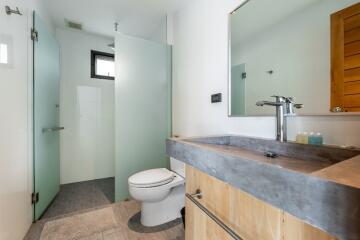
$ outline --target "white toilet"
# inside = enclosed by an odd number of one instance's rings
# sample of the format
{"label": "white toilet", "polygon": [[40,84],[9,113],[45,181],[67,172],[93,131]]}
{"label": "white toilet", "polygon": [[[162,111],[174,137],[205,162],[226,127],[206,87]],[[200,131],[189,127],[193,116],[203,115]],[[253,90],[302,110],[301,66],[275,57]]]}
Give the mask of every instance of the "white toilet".
{"label": "white toilet", "polygon": [[185,164],[175,159],[171,158],[170,161],[171,171],[165,168],[153,169],[140,172],[133,175],[128,179],[129,189],[130,195],[136,200],[141,202],[141,221],[142,225],[150,227],[166,223],[181,217],[180,210],[184,207],[185,201]]}

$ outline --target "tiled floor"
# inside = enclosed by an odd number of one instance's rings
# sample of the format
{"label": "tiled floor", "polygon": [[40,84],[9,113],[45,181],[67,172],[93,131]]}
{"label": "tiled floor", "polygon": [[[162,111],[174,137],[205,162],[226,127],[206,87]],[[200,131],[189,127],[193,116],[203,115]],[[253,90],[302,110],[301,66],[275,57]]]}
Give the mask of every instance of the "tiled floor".
{"label": "tiled floor", "polygon": [[[92,209],[93,210],[82,211],[55,218],[41,220],[34,224],[28,234],[25,240],[74,240],[72,239],[81,240],[184,240],[184,233],[183,226],[180,220],[175,221],[176,224],[165,225],[156,232],[152,231],[143,231],[143,229],[138,230],[129,227],[129,220],[140,211],[140,204],[135,201],[128,201],[108,205]],[[150,233],[143,233],[145,232],[152,232]]]}
{"label": "tiled floor", "polygon": [[94,208],[96,207],[110,204],[114,202],[114,190],[115,188],[114,183],[115,181],[113,177],[109,178],[101,179],[61,185],[59,194],[57,196],[54,201],[49,207],[42,217],[42,219],[50,218],[82,210]]}

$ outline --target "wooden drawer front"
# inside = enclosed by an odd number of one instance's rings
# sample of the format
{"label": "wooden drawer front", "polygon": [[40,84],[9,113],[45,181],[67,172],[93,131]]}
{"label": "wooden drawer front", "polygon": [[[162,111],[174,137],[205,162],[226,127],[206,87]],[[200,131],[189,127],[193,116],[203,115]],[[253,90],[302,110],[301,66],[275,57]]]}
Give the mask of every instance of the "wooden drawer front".
{"label": "wooden drawer front", "polygon": [[202,198],[197,200],[214,214],[240,236],[244,239],[249,240],[256,240],[260,239],[265,240],[281,240],[281,233],[280,229],[282,220],[282,211],[239,190],[219,180],[193,168],[187,165],[186,172],[186,189],[187,193],[191,194],[195,193],[197,189],[200,189],[202,193]]}
{"label": "wooden drawer front", "polygon": [[239,232],[244,239],[250,239],[254,240],[259,239],[277,240],[281,239],[281,227],[283,214],[281,210],[274,207],[262,201],[261,201],[246,193],[238,190],[234,188],[230,193],[230,219],[234,228]]}
{"label": "wooden drawer front", "polygon": [[186,224],[185,239],[188,240],[233,240],[233,238],[224,230],[219,226],[211,219],[201,210],[193,203],[188,199],[186,199]]}
{"label": "wooden drawer front", "polygon": [[[196,200],[200,203],[215,215],[242,238],[245,240],[332,240],[336,239],[326,233],[286,213],[282,210],[268,204],[215,178],[208,175],[187,165],[186,168],[186,192],[190,194],[195,194],[197,189],[200,189],[202,193],[202,198]],[[200,209],[188,199],[186,199],[186,240],[192,240],[233,239],[220,227]]]}
{"label": "wooden drawer front", "polygon": [[202,198],[197,200],[205,207],[228,225],[229,207],[229,185],[219,180],[189,166],[186,166],[186,192],[190,194],[194,194],[198,189],[201,190]]}
{"label": "wooden drawer front", "polygon": [[284,213],[283,232],[284,240],[335,240],[337,239],[330,236],[330,235],[318,229],[311,226],[311,225],[307,224],[295,217],[287,213]]}

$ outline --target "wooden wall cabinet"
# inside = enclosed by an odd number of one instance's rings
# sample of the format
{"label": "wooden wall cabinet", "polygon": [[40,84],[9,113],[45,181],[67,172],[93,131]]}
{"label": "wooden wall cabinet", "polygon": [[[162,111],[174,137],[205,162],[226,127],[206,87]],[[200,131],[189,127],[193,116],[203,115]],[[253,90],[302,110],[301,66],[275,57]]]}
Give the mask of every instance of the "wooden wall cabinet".
{"label": "wooden wall cabinet", "polygon": [[[242,238],[245,240],[331,240],[335,239],[326,233],[305,223],[285,212],[262,201],[219,180],[189,166],[186,166],[186,192],[190,194],[195,193],[197,189],[200,189],[203,197],[196,200],[214,214]],[[232,240],[233,238],[191,201],[186,198],[186,217],[185,240]]]}
{"label": "wooden wall cabinet", "polygon": [[338,110],[348,112],[360,112],[360,3],[358,3],[331,15],[331,107],[330,111],[334,111]]}

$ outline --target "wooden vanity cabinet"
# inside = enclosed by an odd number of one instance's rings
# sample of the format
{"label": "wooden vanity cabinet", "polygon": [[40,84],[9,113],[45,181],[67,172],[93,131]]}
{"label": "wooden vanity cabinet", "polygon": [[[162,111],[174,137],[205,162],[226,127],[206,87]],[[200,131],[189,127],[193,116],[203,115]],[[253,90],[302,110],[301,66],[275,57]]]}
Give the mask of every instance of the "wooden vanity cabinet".
{"label": "wooden vanity cabinet", "polygon": [[233,240],[233,238],[224,230],[219,226],[211,219],[201,210],[193,203],[187,199],[186,204],[186,220],[185,239],[188,240]]}
{"label": "wooden vanity cabinet", "polygon": [[[235,232],[244,240],[327,240],[334,239],[326,233],[307,224],[277,208],[270,205],[256,198],[198,170],[190,166],[186,166],[186,192],[193,195],[198,189],[202,192],[202,199],[195,199]],[[192,240],[233,239],[230,235],[209,217],[197,206],[190,200],[186,198],[186,225],[185,232],[186,240]]]}

